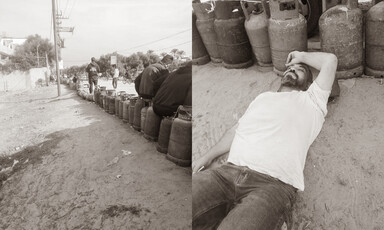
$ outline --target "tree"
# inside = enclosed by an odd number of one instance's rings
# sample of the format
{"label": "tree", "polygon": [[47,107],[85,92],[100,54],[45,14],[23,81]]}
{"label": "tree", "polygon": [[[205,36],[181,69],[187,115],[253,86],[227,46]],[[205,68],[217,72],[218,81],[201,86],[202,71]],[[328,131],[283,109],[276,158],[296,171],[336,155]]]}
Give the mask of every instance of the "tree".
{"label": "tree", "polygon": [[151,50],[148,50],[147,53],[147,55],[149,59],[149,63],[152,64],[156,63],[160,61],[160,59],[159,55],[158,55]]}
{"label": "tree", "polygon": [[26,41],[21,45],[16,47],[14,54],[11,58],[11,62],[15,63],[18,69],[25,71],[35,67],[41,66],[45,66],[46,61],[45,58],[47,53],[49,65],[52,65],[55,55],[54,48],[53,44],[50,43],[48,39],[42,39],[41,36],[36,34],[37,35],[32,35],[28,36]]}

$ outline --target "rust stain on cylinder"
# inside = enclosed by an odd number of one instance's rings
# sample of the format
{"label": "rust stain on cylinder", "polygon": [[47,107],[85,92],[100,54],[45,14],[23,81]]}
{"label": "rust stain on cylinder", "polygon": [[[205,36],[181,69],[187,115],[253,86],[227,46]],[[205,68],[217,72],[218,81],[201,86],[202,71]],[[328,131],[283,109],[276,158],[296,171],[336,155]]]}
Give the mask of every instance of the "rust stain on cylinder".
{"label": "rust stain on cylinder", "polygon": [[217,37],[214,28],[214,24],[215,16],[214,12],[208,12],[211,6],[208,1],[204,3],[193,3],[192,5],[197,18],[196,23],[197,30],[199,31],[202,40],[207,50],[207,51],[211,58],[212,62],[218,63],[222,62],[216,41],[217,41]]}
{"label": "rust stain on cylinder", "polygon": [[270,19],[268,29],[270,41],[272,56],[272,61],[275,68],[279,75],[286,70],[285,64],[289,53],[295,50],[300,51],[307,51],[307,29],[305,17],[300,14],[298,18],[287,20]]}
{"label": "rust stain on cylinder", "polygon": [[215,11],[216,18],[214,22],[214,26],[217,37],[217,43],[219,50],[220,55],[223,61],[224,67],[229,68],[247,68],[253,64],[252,55],[252,49],[247,36],[244,25],[245,19],[241,9],[240,2],[238,1],[217,1]]}
{"label": "rust stain on cylinder", "polygon": [[338,5],[328,10],[321,16],[319,21],[320,37],[321,48],[323,52],[327,52],[335,54],[338,58],[338,64],[336,76],[338,78],[346,78],[357,77],[361,75],[363,71],[363,43],[362,34],[363,16],[361,10],[358,8],[349,8],[345,5]]}
{"label": "rust stain on cylinder", "polygon": [[192,58],[193,64],[198,65],[203,65],[209,62],[210,58],[204,45],[198,30],[196,26],[196,16],[193,12],[192,17]]}
{"label": "rust stain on cylinder", "polygon": [[252,49],[258,64],[261,66],[270,66],[272,63],[271,53],[268,32],[268,22],[269,20],[264,10],[259,9],[259,12],[255,12],[250,15],[248,20],[245,21],[245,28],[250,42],[252,46]]}

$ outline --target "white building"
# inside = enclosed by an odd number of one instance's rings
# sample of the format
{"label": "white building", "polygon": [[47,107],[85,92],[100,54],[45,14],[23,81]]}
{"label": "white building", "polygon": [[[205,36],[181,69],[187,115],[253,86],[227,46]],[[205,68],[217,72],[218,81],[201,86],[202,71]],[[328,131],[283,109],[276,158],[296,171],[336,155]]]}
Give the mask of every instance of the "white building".
{"label": "white building", "polygon": [[9,57],[9,56],[13,55],[15,49],[17,45],[21,45],[27,40],[24,38],[17,38],[1,37],[0,40],[0,64],[4,64]]}

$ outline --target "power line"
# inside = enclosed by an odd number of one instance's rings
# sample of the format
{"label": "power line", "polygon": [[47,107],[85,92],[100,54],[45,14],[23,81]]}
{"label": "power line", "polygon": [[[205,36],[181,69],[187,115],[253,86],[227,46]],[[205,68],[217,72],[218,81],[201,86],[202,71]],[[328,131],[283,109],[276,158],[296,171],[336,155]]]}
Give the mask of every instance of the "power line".
{"label": "power line", "polygon": [[186,42],[185,42],[171,46],[172,47],[168,47],[156,50],[154,51],[159,51],[171,48],[174,48],[176,46],[185,44],[190,43],[193,41],[188,41]]}
{"label": "power line", "polygon": [[64,16],[68,7],[68,4],[69,0],[67,0],[65,10],[64,8],[64,12],[63,14]]}
{"label": "power line", "polygon": [[115,52],[122,52],[136,48],[144,46],[150,44],[155,43],[159,41],[164,40],[166,39],[177,35],[191,30],[191,27],[190,29],[184,30],[174,34],[168,36],[154,41],[150,42],[137,46],[125,49],[118,51]]}
{"label": "power line", "polygon": [[74,0],[73,4],[70,11],[68,15],[69,18],[71,14],[74,7],[77,2],[77,0]]}

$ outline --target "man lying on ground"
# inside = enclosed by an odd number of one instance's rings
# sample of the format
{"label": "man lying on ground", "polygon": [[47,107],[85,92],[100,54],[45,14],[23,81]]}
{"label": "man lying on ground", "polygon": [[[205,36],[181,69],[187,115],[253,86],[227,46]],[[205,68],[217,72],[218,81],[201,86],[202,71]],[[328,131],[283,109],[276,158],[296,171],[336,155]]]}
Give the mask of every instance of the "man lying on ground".
{"label": "man lying on ground", "polygon": [[[289,54],[287,60],[287,70],[282,78],[278,92],[266,92],[258,95],[235,126],[226,132],[220,141],[201,158],[193,162],[192,194],[193,204],[192,208],[193,220],[193,229],[280,229],[285,220],[289,224],[297,190],[304,191],[304,177],[303,172],[308,149],[320,132],[327,113],[327,103],[334,80],[337,66],[337,58],[334,54],[316,52],[312,53],[294,51]],[[230,150],[227,162],[218,168],[197,172],[209,166],[214,159],[222,155]],[[312,83],[312,74],[308,65],[320,71],[318,77]]]}

